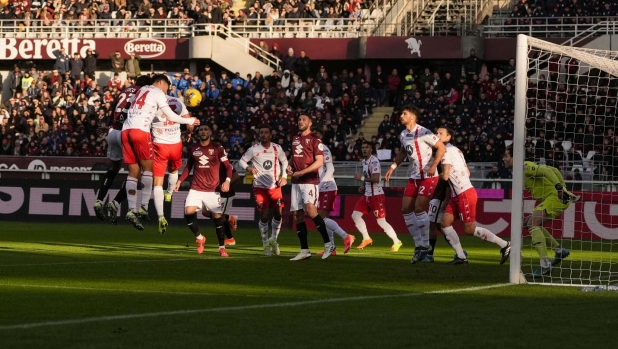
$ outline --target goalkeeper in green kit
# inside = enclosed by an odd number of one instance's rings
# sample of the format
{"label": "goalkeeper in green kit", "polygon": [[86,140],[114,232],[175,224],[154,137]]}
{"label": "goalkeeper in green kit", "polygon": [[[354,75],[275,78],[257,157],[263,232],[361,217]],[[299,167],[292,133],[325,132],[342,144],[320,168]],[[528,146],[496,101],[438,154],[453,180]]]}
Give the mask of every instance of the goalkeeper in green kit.
{"label": "goalkeeper in green kit", "polygon": [[[573,194],[568,191],[561,173],[554,166],[540,165],[530,161],[524,161],[524,188],[532,195],[534,199],[540,202],[523,222],[532,237],[532,245],[538,252],[540,259],[540,266],[533,272],[532,277],[541,277],[550,273],[553,267],[559,266],[563,259],[569,256],[570,252],[559,244],[542,225],[557,218],[569,207],[570,203],[579,201],[580,197]],[[512,169],[513,165],[512,148],[507,148],[503,157],[503,162],[507,168]],[[556,252],[553,261],[548,257],[547,250],[548,244]]]}

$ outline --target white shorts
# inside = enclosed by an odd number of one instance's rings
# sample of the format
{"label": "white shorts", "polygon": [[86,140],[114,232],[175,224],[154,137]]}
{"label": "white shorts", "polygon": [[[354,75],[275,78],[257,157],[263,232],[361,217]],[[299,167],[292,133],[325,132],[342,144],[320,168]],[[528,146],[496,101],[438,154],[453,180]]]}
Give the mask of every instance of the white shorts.
{"label": "white shorts", "polygon": [[110,128],[107,139],[108,147],[107,152],[107,156],[110,160],[115,161],[119,161],[123,160],[123,151],[121,137],[121,130],[111,129]]}
{"label": "white shorts", "polygon": [[447,205],[445,205],[443,201],[438,199],[432,199],[430,202],[428,215],[431,223],[435,223],[440,224],[444,215],[445,210]]}
{"label": "white shorts", "polygon": [[191,189],[188,194],[185,201],[185,207],[197,206],[199,211],[204,207],[209,211],[213,213],[222,213],[221,207],[222,203],[219,193],[213,192],[204,192]]}
{"label": "white shorts", "polygon": [[222,206],[221,213],[224,214],[225,214],[231,209],[234,197],[230,197],[228,198],[221,198],[221,208]]}
{"label": "white shorts", "polygon": [[312,204],[317,206],[319,198],[319,192],[317,184],[292,184],[291,194],[291,198],[290,211],[293,212],[300,210],[305,210],[305,204]]}

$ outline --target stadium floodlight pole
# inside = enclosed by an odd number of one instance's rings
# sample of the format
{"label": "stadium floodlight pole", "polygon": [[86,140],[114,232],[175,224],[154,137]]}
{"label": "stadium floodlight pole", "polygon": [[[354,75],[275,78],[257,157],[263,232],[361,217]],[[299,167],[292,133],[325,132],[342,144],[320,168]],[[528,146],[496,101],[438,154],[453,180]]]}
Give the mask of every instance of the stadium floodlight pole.
{"label": "stadium floodlight pole", "polygon": [[523,193],[524,171],[523,165],[524,159],[525,127],[525,121],[527,113],[526,107],[527,101],[526,97],[528,76],[528,37],[521,34],[517,37],[516,58],[515,102],[513,150],[512,200],[511,223],[511,241],[510,266],[510,283],[518,284],[522,282],[521,276],[521,259],[522,237],[523,209]]}

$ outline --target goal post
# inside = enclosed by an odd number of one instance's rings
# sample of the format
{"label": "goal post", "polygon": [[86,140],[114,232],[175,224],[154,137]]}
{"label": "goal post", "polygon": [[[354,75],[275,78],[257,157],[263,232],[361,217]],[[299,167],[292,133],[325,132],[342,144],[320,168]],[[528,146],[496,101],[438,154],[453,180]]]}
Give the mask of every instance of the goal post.
{"label": "goal post", "polygon": [[[608,286],[618,283],[618,196],[616,179],[618,175],[618,157],[618,137],[613,133],[618,124],[618,51],[600,50],[563,46],[520,34],[517,39],[514,111],[512,207],[511,216],[511,250],[509,279],[511,283],[534,283],[552,285],[586,286],[593,285]],[[532,213],[537,202],[524,190],[524,161],[532,161],[537,164],[550,166],[542,169],[557,170],[566,182],[566,188],[574,193],[570,202],[551,206],[550,210],[556,217],[553,222],[544,223],[547,232],[534,228],[535,243],[524,225],[524,218]],[[543,249],[539,247],[539,241],[545,241],[548,256],[540,260]],[[559,255],[565,255],[568,249],[568,257],[557,259]],[[577,202],[576,196],[581,196],[582,202]],[[542,267],[550,262],[551,268]],[[536,274],[535,269],[543,273]]]}

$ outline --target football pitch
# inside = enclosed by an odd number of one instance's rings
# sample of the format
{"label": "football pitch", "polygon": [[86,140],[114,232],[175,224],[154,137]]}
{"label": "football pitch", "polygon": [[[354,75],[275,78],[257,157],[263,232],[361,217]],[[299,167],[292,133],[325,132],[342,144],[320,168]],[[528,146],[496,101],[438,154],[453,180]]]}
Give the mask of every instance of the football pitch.
{"label": "football pitch", "polygon": [[[523,285],[508,285],[508,265],[499,266],[499,248],[474,238],[461,238],[471,264],[460,266],[445,265],[454,255],[443,240],[439,240],[434,264],[410,264],[413,242],[409,236],[402,234],[403,248],[397,253],[389,253],[390,241],[384,234],[373,234],[373,246],[323,260],[314,254],[322,247],[318,232],[310,232],[310,243],[314,257],[309,261],[290,262],[299,249],[295,232],[283,231],[280,236],[282,256],[263,257],[258,229],[239,229],[236,234],[237,245],[228,248],[230,259],[218,257],[214,229],[209,221],[200,221],[201,231],[208,239],[204,255],[197,255],[191,233],[185,226],[170,226],[167,234],[159,235],[153,222],[140,232],[125,224],[60,224],[14,223],[4,221],[0,236],[0,348],[194,348],[199,346],[217,348],[491,348],[615,348],[618,294],[610,292],[581,292],[578,288]],[[342,244],[340,238],[337,242],[341,254]]]}

